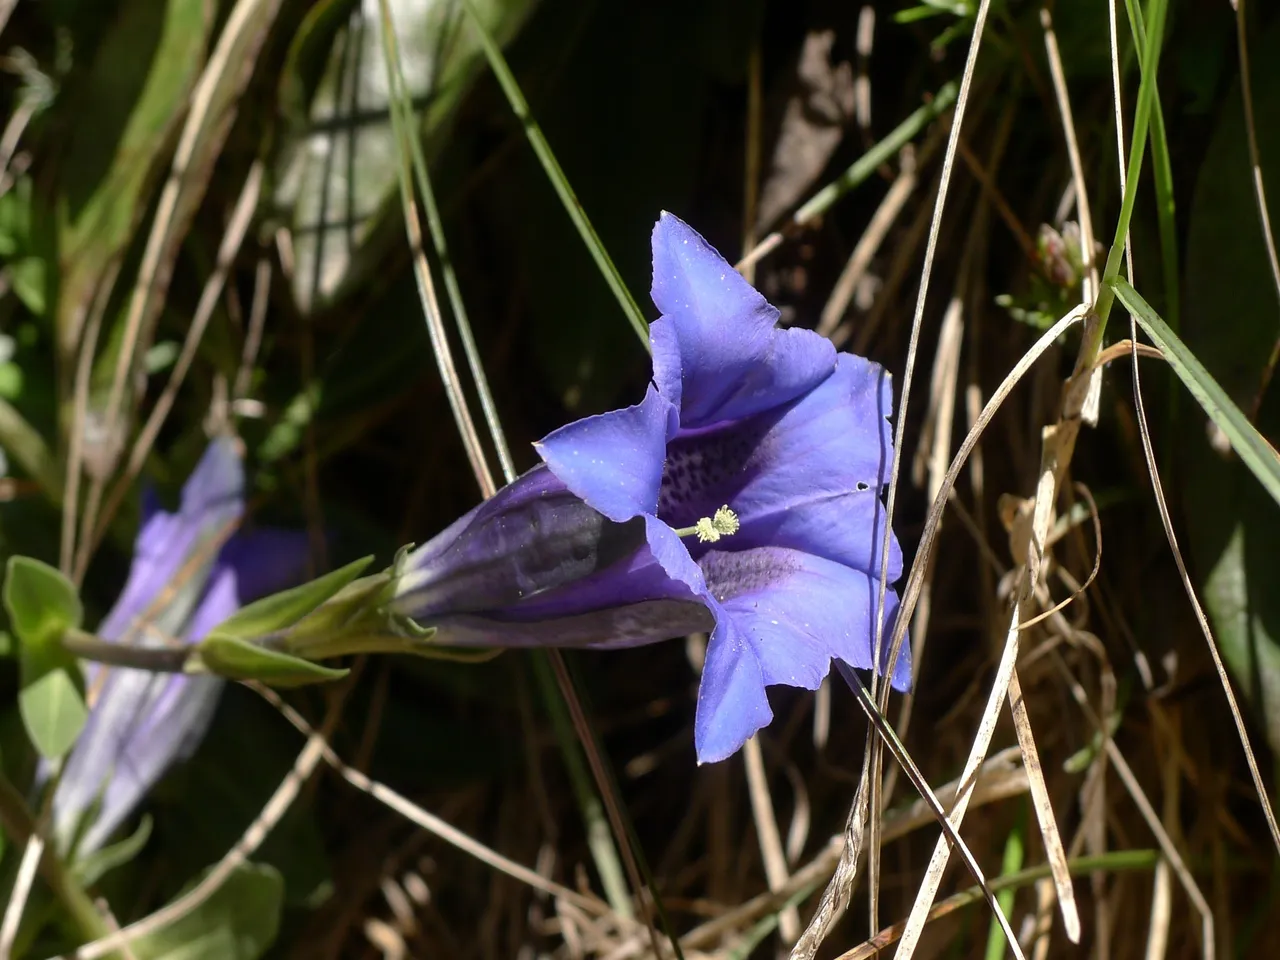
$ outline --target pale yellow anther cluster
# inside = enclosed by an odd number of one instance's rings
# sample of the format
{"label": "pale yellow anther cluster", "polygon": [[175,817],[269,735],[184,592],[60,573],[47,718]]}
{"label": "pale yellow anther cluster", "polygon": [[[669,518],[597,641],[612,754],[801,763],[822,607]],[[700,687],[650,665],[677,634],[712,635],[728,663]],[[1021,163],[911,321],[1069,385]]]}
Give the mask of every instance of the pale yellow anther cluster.
{"label": "pale yellow anther cluster", "polygon": [[718,509],[713,517],[700,519],[694,527],[694,531],[700,542],[706,542],[715,543],[725,536],[730,536],[738,531],[740,525],[737,515],[726,505]]}

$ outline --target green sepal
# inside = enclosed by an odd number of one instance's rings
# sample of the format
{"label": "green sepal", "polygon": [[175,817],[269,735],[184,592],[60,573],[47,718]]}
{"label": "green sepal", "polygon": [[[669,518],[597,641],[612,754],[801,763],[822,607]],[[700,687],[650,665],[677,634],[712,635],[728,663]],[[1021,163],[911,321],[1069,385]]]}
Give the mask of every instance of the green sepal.
{"label": "green sepal", "polygon": [[335,680],[346,676],[349,670],[330,668],[284,653],[259,646],[238,637],[222,635],[208,637],[197,646],[197,653],[201,664],[211,673],[234,680],[255,680],[277,687],[288,687]]}
{"label": "green sepal", "polygon": [[210,631],[208,638],[254,639],[269,635],[294,625],[328,601],[359,576],[372,560],[371,555],[353,562],[303,585],[268,596],[243,607]]}
{"label": "green sepal", "polygon": [[71,868],[73,874],[82,886],[87,887],[93,886],[106,873],[133,860],[145,845],[152,832],[153,820],[149,815],[143,815],[136,830],[126,838],[90,853],[75,862]]}

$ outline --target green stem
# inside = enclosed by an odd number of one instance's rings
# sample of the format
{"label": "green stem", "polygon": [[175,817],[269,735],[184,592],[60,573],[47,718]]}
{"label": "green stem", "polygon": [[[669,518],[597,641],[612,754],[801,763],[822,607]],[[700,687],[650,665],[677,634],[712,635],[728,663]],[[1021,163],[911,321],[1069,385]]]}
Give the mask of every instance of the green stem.
{"label": "green stem", "polygon": [[[57,900],[66,910],[85,941],[94,941],[109,935],[110,929],[90,898],[73,874],[52,849],[46,847],[39,865],[40,874]],[[20,793],[9,780],[0,773],[0,825],[15,844],[26,845],[36,833],[35,820]]]}
{"label": "green stem", "polygon": [[1097,322],[1087,334],[1086,349],[1080,354],[1085,369],[1092,365],[1101,347],[1109,314],[1115,300],[1115,292],[1111,284],[1119,274],[1127,235],[1135,204],[1152,110],[1157,88],[1157,74],[1162,44],[1166,7],[1164,0],[1152,0],[1150,21],[1141,62],[1141,76],[1128,159],[1125,189],[1115,235],[1104,269],[1096,307]]}
{"label": "green stem", "polygon": [[407,138],[414,173],[445,287],[485,420],[490,432],[502,471],[508,482],[512,482],[516,474],[514,465],[469,320],[449,251],[441,217],[423,151],[412,100],[405,88],[396,32],[390,10],[384,3],[382,10],[385,53],[391,65],[395,81],[390,94],[390,108],[400,111],[404,130],[412,132]]}
{"label": "green stem", "polygon": [[162,673],[183,673],[195,648],[191,646],[175,647],[155,647],[110,642],[82,630],[71,628],[63,633],[61,640],[63,648],[79,658],[115,666],[132,668]]}
{"label": "green stem", "polygon": [[563,701],[559,695],[552,669],[545,656],[533,657],[535,673],[572,786],[586,823],[588,844],[600,875],[607,900],[615,913],[628,918],[634,917],[626,879],[604,812],[602,802],[596,795],[581,754],[581,749]]}
{"label": "green stem", "polygon": [[918,135],[921,130],[948,109],[955,102],[958,92],[958,83],[950,81],[940,88],[930,102],[918,108],[885,137],[874,145],[839,176],[816,193],[797,210],[791,219],[795,225],[803,225],[830,209],[839,198],[866,180],[884,163],[893,157],[901,148]]}
{"label": "green stem", "polygon": [[598,268],[642,343],[648,348],[648,324],[582,207],[531,111],[500,49],[478,13],[474,0],[464,0],[464,4],[475,28],[489,63],[515,114],[522,124],[527,138]]}

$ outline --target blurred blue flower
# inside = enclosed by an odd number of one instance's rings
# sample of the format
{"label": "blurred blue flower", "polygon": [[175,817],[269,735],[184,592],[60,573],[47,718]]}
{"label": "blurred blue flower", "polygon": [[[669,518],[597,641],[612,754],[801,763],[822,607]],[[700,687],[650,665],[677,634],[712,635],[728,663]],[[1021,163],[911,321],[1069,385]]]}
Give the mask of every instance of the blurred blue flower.
{"label": "blurred blue flower", "polygon": [[[694,740],[700,763],[725,759],[773,718],[764,689],[776,683],[816,690],[835,657],[856,668],[871,668],[884,516],[881,497],[891,463],[891,383],[885,370],[867,360],[835,351],[828,340],[807,329],[777,329],[778,312],[690,227],[665,212],[653,231],[653,300],[663,315],[652,325],[653,380],[641,404],[567,424],[535,445],[543,462],[412,554],[394,606],[423,625],[436,627],[441,643],[496,646],[545,645],[607,647],[652,642],[699,630],[711,631],[698,698]],[[704,533],[723,506],[736,514],[737,531],[706,543],[687,535],[701,522]],[[905,649],[891,679],[895,689],[909,689],[912,669]],[[889,560],[889,583],[899,579],[903,561],[895,538]],[[884,618],[891,628],[898,595],[888,590]]]}
{"label": "blurred blue flower", "polygon": [[[247,602],[296,584],[306,574],[307,540],[304,534],[271,530],[235,532],[244,512],[244,472],[237,441],[226,436],[214,439],[184,486],[178,513],[160,511],[150,491],[144,499],[143,517],[127,582],[116,604],[100,625],[97,636],[110,641],[153,646],[195,642]],[[84,854],[99,848],[125,820],[172,764],[189,756],[201,742],[215,711],[223,682],[215,677],[156,673],[87,663],[86,684],[90,706],[89,718],[65,765],[53,803],[55,830],[60,845]],[[97,810],[87,826],[82,819]]]}

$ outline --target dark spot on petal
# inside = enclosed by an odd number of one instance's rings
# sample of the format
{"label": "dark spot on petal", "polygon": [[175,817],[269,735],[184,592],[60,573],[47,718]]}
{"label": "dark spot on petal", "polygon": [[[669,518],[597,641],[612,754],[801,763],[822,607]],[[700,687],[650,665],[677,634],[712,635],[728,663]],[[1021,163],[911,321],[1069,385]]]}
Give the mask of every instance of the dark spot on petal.
{"label": "dark spot on petal", "polygon": [[717,550],[709,551],[698,561],[709,587],[721,600],[775,586],[785,580],[800,567],[800,556],[793,550],[766,547],[734,552]]}

